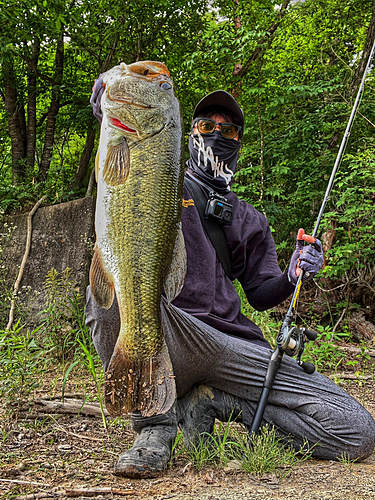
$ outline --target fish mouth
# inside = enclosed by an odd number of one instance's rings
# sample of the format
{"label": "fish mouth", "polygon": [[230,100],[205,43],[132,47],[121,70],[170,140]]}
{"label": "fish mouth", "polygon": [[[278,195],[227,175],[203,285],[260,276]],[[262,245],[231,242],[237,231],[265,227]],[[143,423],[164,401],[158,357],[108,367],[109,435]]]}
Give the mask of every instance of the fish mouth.
{"label": "fish mouth", "polygon": [[112,117],[108,117],[109,119],[110,124],[115,128],[119,129],[132,134],[137,134],[137,130],[134,129],[125,124],[120,120],[117,118]]}
{"label": "fish mouth", "polygon": [[112,97],[108,91],[107,97],[110,101],[119,103],[123,104],[127,104],[133,106],[144,109],[149,109],[153,107],[149,105],[148,105],[141,101],[137,100],[136,100],[130,95],[129,94],[127,99],[124,94],[124,97],[120,98]]}

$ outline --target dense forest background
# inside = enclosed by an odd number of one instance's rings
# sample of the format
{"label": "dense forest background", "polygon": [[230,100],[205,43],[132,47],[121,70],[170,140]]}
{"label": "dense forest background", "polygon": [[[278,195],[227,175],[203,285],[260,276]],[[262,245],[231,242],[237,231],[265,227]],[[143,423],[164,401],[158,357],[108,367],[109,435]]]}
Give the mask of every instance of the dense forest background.
{"label": "dense forest background", "polygon": [[[130,63],[139,60],[159,60],[167,65],[173,77],[182,106],[187,136],[194,106],[208,92],[221,88],[232,93],[243,107],[246,118],[246,127],[234,189],[240,196],[267,215],[276,241],[281,267],[287,265],[299,226],[312,231],[375,36],[375,0],[361,0],[241,0],[110,0],[2,0],[0,12],[0,208],[2,215],[27,210],[46,193],[49,203],[58,203],[94,193],[92,172],[100,129],[88,101],[96,76],[121,62]],[[365,321],[375,321],[375,244],[374,221],[375,197],[375,137],[374,74],[370,72],[349,142],[319,233],[325,248],[325,267],[315,285],[307,289],[315,305],[321,304],[319,315],[326,315],[332,326],[359,308]]]}

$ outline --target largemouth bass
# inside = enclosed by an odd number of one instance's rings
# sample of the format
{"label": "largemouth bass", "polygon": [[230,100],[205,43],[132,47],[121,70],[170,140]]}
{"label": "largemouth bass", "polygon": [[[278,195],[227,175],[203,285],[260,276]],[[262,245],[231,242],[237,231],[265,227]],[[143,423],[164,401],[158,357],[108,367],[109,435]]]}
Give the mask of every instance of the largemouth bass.
{"label": "largemouth bass", "polygon": [[160,305],[163,289],[168,300],[172,301],[182,288],[186,269],[186,255],[180,224],[184,168],[183,163],[183,130],[180,108],[167,67],[163,63],[146,61],[127,65],[122,63],[102,75],[105,90],[101,99],[103,115],[99,145],[96,159],[97,199],[95,224],[96,242],[90,273],[92,293],[98,305],[107,309],[111,306],[116,293],[121,321],[120,333],[106,375],[105,400],[108,411],[114,416],[128,413],[137,409],[145,416],[167,412],[177,397],[172,366],[161,328]]}

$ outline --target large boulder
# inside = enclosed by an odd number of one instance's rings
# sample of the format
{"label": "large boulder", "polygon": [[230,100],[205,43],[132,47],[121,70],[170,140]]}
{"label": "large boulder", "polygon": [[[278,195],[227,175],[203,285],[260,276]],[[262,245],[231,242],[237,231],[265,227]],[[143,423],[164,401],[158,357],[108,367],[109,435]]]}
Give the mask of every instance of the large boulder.
{"label": "large boulder", "polygon": [[[32,219],[32,236],[30,253],[28,257],[20,286],[20,295],[19,300],[24,311],[28,310],[28,322],[36,323],[40,322],[40,317],[35,316],[45,308],[45,299],[46,293],[45,286],[46,276],[53,267],[58,273],[62,273],[67,267],[72,269],[71,279],[76,283],[76,287],[83,297],[88,281],[88,277],[92,254],[94,235],[95,198],[91,197],[81,199],[56,205],[47,206],[39,208]],[[4,287],[11,291],[17,277],[25,250],[27,233],[27,214],[8,217],[0,224],[1,241],[0,248],[4,251],[0,254],[2,274],[0,285],[1,289],[0,294],[4,295]]]}

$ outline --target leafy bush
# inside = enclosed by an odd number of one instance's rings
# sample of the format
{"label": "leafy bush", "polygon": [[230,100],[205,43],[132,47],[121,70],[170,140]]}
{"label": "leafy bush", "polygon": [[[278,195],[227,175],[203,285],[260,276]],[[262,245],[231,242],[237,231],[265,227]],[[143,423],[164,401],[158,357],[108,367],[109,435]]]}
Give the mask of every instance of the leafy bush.
{"label": "leafy bush", "polygon": [[347,154],[345,167],[337,174],[337,178],[331,198],[334,206],[325,216],[322,222],[323,229],[335,229],[336,234],[334,246],[328,251],[326,256],[328,263],[324,270],[324,276],[331,278],[339,278],[348,281],[353,281],[365,287],[368,275],[375,280],[372,267],[375,260],[374,218],[375,214],[375,151],[369,150],[355,156]]}
{"label": "leafy bush", "polygon": [[82,302],[82,298],[72,278],[72,270],[68,266],[61,274],[53,267],[49,272],[45,281],[46,297],[46,301],[45,308],[43,312],[43,327],[41,331],[44,338],[46,349],[53,353],[54,357],[59,360],[63,360],[68,356],[73,356],[78,348],[80,352],[79,343],[80,341],[91,354],[94,350],[89,329],[85,324],[85,317]]}
{"label": "leafy bush", "polygon": [[345,358],[345,354],[337,348],[338,347],[332,342],[341,340],[349,335],[348,333],[333,333],[329,327],[317,326],[318,335],[315,341],[307,343],[303,356],[303,360],[313,363],[318,371],[335,371],[341,364]]}
{"label": "leafy bush", "polygon": [[19,321],[11,331],[0,331],[0,395],[3,399],[10,413],[17,414],[35,389],[41,385],[41,377],[45,370],[45,364],[43,358],[45,351],[37,342],[35,337],[40,327],[32,331],[28,330],[24,334],[24,326],[20,326]]}

